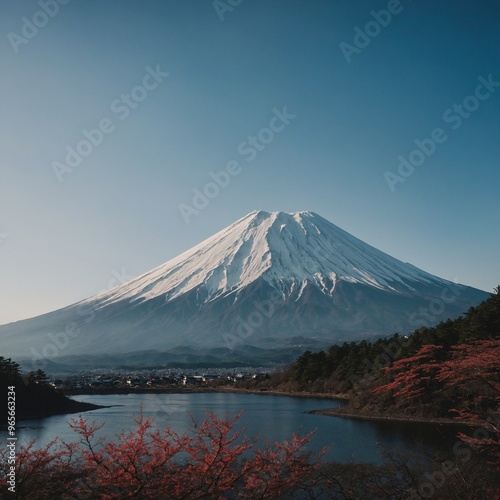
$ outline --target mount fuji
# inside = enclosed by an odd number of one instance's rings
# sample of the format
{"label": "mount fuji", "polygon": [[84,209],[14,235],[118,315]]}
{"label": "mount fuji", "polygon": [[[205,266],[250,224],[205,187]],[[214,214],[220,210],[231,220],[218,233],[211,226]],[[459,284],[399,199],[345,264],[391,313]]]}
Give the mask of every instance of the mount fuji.
{"label": "mount fuji", "polygon": [[0,327],[2,354],[25,359],[54,361],[70,355],[114,355],[144,351],[154,352],[187,349],[216,353],[236,349],[243,345],[259,349],[270,349],[299,344],[318,343],[323,345],[410,332],[421,326],[429,326],[447,318],[457,316],[489,296],[486,292],[439,278],[392,257],[363,242],[313,212],[294,213],[254,211],[196,246],[158,267],[113,289],[53,312]]}

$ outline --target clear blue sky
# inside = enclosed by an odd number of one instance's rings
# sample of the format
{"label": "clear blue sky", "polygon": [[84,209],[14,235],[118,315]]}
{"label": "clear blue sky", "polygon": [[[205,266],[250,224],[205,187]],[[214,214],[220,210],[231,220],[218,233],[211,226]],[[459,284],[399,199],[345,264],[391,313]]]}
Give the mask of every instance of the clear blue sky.
{"label": "clear blue sky", "polygon": [[[312,210],[381,250],[439,276],[490,291],[500,283],[500,87],[491,82],[479,90],[481,100],[474,97],[480,78],[500,83],[500,4],[496,1],[437,1],[267,0],[247,0],[218,14],[212,0],[71,1],[57,8],[48,0],[49,18],[36,1],[6,0],[0,6],[0,324],[58,309],[118,283],[116,275],[134,277],[170,259],[254,209],[294,211]],[[178,205],[192,205],[193,189],[204,189],[212,172],[223,170],[232,159],[239,163],[228,185],[186,224]],[[429,138],[435,129],[443,129],[434,152],[391,190],[384,173],[398,173],[399,155],[409,158],[417,139]],[[101,122],[107,131],[77,167],[58,178],[52,164],[64,164],[68,146],[75,149],[84,138],[82,131],[97,128]],[[383,28],[370,12],[389,7],[395,12]],[[287,114],[296,116],[287,124],[271,118],[286,107]],[[248,138],[259,134],[267,144],[248,145]],[[170,75],[148,77],[147,67]],[[261,131],[271,123],[276,131]]]}

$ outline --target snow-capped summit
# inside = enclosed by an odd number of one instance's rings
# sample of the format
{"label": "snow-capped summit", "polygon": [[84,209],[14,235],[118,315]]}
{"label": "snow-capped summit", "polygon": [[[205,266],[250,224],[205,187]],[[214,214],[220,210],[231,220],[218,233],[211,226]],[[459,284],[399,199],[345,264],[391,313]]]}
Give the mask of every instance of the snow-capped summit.
{"label": "snow-capped summit", "polygon": [[315,213],[307,211],[290,213],[254,211],[192,248],[154,269],[113,289],[48,314],[0,327],[3,354],[19,357],[56,357],[77,354],[110,354],[181,347],[221,350],[243,344],[260,348],[282,347],[290,344],[294,338],[327,344],[413,331],[418,327],[456,316],[488,297],[488,293],[439,278],[392,257],[363,242]]}
{"label": "snow-capped summit", "polygon": [[382,290],[412,292],[414,283],[433,284],[443,284],[447,282],[393,258],[356,238],[313,212],[306,211],[293,213],[254,211],[184,253],[147,273],[97,297],[103,305],[122,300],[143,301],[162,296],[169,301],[200,287],[205,291],[203,298],[205,302],[236,293],[261,278],[285,298],[308,284],[314,286],[326,295],[332,296],[338,281],[362,284]]}

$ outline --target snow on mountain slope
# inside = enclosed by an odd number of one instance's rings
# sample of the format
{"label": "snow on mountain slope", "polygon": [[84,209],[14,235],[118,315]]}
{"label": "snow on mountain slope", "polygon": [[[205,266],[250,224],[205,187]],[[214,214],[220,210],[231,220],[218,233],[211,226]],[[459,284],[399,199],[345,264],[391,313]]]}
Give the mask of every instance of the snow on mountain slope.
{"label": "snow on mountain slope", "polygon": [[325,294],[331,296],[338,281],[363,284],[383,290],[412,292],[414,283],[437,284],[447,282],[400,261],[359,240],[313,212],[299,212],[293,213],[256,211],[251,213],[184,253],[147,273],[120,286],[88,300],[99,301],[102,306],[121,300],[142,301],[162,296],[169,301],[203,285],[207,293],[204,300],[209,301],[243,289],[261,277],[284,297],[296,290],[304,287],[307,282],[314,285]]}
{"label": "snow on mountain slope", "polygon": [[113,289],[53,312],[0,327],[3,355],[30,360],[35,370],[48,361],[71,355],[108,355],[177,348],[228,350],[240,344],[270,350],[311,341],[313,345],[373,338],[398,332],[409,333],[423,325],[429,325],[457,316],[489,296],[486,292],[438,278],[375,249],[312,212],[285,213],[260,211],[251,213],[184,253],[147,273]]}

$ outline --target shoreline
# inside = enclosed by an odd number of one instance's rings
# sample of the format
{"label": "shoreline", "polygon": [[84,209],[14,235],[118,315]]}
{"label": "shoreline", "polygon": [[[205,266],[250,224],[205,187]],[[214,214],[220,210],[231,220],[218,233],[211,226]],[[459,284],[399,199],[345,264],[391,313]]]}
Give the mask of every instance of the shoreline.
{"label": "shoreline", "polygon": [[306,413],[333,417],[360,420],[368,420],[382,422],[392,422],[413,423],[435,425],[448,425],[472,427],[475,425],[470,422],[446,418],[430,417],[402,417],[380,414],[367,415],[369,414],[360,413],[346,408],[332,408],[328,409],[311,410]]}
{"label": "shoreline", "polygon": [[86,412],[104,408],[107,408],[108,406],[99,405],[92,403],[79,402],[72,399],[72,403],[77,403],[68,406],[68,408],[64,408],[48,413],[31,413],[27,415],[22,415],[18,417],[18,421],[33,420],[59,415],[80,413],[81,412]]}
{"label": "shoreline", "polygon": [[[343,393],[321,393],[268,390],[262,389],[258,390],[224,386],[218,387],[189,387],[133,388],[111,388],[71,392],[67,393],[68,397],[80,395],[115,395],[138,394],[172,394],[219,393],[251,394],[281,396],[297,398],[326,399],[337,401],[348,402],[350,395]],[[304,413],[356,420],[368,420],[378,422],[394,422],[436,425],[450,425],[466,427],[473,427],[474,423],[447,418],[399,416],[389,415],[379,413],[371,414],[356,411],[344,406],[340,407],[320,409],[307,411]],[[99,405],[94,403],[71,400],[69,407],[49,414],[40,413],[18,416],[18,421],[34,420],[57,415],[85,412],[110,407],[105,405]]]}
{"label": "shoreline", "polygon": [[[92,403],[79,402],[75,400],[71,400],[71,403],[67,407],[52,411],[50,413],[44,412],[37,413],[33,412],[23,414],[21,413],[16,416],[16,427],[18,429],[17,423],[41,419],[59,415],[69,415],[82,412],[81,413],[109,407]],[[0,425],[0,431],[4,431],[8,429],[7,425]]]}

